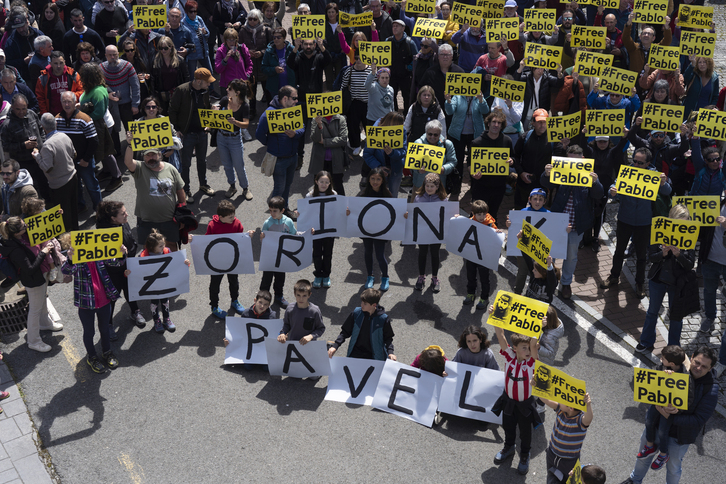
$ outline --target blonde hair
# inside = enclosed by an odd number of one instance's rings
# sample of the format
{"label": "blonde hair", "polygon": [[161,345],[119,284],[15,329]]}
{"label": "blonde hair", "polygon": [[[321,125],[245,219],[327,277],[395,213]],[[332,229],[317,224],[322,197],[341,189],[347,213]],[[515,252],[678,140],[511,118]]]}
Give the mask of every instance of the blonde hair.
{"label": "blonde hair", "polygon": [[672,219],[690,220],[690,215],[688,209],[685,205],[681,204],[677,204],[670,209],[668,217]]}
{"label": "blonde hair", "polygon": [[178,54],[174,44],[171,38],[164,36],[162,36],[157,43],[157,53],[153,61],[153,68],[161,69],[164,65],[163,55],[160,47],[166,46],[170,46],[171,63],[171,67],[175,69],[180,68],[180,62]]}
{"label": "blonde hair", "polygon": [[239,39],[239,35],[237,31],[233,28],[229,28],[225,30],[223,34],[223,38],[224,42],[225,42],[230,39],[234,39],[236,41],[240,40]]}

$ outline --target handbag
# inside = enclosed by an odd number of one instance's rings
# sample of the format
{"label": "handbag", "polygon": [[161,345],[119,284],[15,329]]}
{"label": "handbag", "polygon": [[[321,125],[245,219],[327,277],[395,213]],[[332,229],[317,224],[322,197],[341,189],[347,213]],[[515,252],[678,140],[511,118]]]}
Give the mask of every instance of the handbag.
{"label": "handbag", "polygon": [[104,112],[104,117],[103,119],[108,129],[111,129],[115,124],[114,120],[108,109],[107,109],[105,113]]}
{"label": "handbag", "polygon": [[269,177],[273,175],[277,159],[276,155],[271,155],[268,151],[265,155],[262,161],[261,170],[264,175]]}

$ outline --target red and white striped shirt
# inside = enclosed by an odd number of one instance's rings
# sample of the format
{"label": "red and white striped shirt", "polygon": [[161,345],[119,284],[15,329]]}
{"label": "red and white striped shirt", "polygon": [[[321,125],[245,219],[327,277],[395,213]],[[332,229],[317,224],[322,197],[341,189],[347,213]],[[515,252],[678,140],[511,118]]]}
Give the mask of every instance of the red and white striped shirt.
{"label": "red and white striped shirt", "polygon": [[500,349],[500,354],[506,358],[507,364],[505,372],[505,389],[508,396],[515,401],[523,401],[528,399],[531,394],[531,386],[530,382],[533,375],[535,363],[534,357],[522,362],[517,360],[516,353],[509,345],[506,349]]}

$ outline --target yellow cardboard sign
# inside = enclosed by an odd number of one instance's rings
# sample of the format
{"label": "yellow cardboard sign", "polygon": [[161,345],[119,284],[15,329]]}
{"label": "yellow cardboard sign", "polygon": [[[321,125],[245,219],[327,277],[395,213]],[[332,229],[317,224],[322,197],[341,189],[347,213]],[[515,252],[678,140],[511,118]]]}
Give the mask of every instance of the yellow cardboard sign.
{"label": "yellow cardboard sign", "polygon": [[455,2],[451,9],[451,20],[461,25],[469,23],[470,27],[480,27],[481,21],[485,10],[483,6],[474,6],[459,2]]}
{"label": "yellow cardboard sign", "polygon": [[[601,6],[606,9],[619,9],[619,0],[581,0],[577,2],[581,6],[586,5]],[[560,3],[572,3],[568,0],[560,0]]]}
{"label": "yellow cardboard sign", "polygon": [[448,21],[446,20],[442,20],[418,17],[415,24],[412,35],[414,37],[425,37],[443,39]]}
{"label": "yellow cardboard sign", "polygon": [[29,241],[31,246],[42,244],[64,233],[65,229],[61,211],[60,204],[35,216],[26,217],[24,220],[26,225]]}
{"label": "yellow cardboard sign", "polygon": [[545,9],[534,8],[524,9],[524,19],[525,23],[524,30],[526,32],[542,32],[548,34],[552,33],[556,24],[557,15],[556,14],[556,9],[545,8]]}
{"label": "yellow cardboard sign", "polygon": [[536,361],[535,367],[534,380],[532,391],[532,396],[543,398],[563,404],[582,411],[586,411],[585,397],[586,393],[586,385],[585,381],[574,378],[558,369],[545,364],[540,361]]}
{"label": "yellow cardboard sign", "polygon": [[386,144],[393,149],[403,148],[404,142],[404,130],[403,125],[396,125],[392,126],[366,126],[366,147],[373,149],[384,149]]}
{"label": "yellow cardboard sign", "polygon": [[508,176],[510,171],[508,161],[510,157],[510,148],[494,148],[472,147],[470,159],[470,174],[473,175],[480,172],[482,175],[497,176]]}
{"label": "yellow cardboard sign", "polygon": [[270,135],[271,134],[276,134],[285,132],[287,130],[298,130],[304,127],[303,119],[302,106],[298,105],[290,108],[280,109],[273,109],[265,111]]}
{"label": "yellow cardboard sign", "polygon": [[633,9],[634,15],[633,23],[638,23],[658,25],[662,25],[668,12],[669,0],[635,0]]}
{"label": "yellow cardboard sign", "polygon": [[575,68],[580,76],[597,77],[601,75],[602,68],[608,66],[612,66],[614,58],[613,54],[602,54],[584,50],[578,50],[575,59]]}
{"label": "yellow cardboard sign", "polygon": [[707,33],[692,31],[681,31],[680,48],[681,55],[694,55],[700,57],[713,58],[716,44],[716,33]]}
{"label": "yellow cardboard sign", "polygon": [[570,158],[553,156],[551,161],[552,169],[550,173],[550,181],[555,184],[576,186],[591,187],[593,183],[591,174],[594,170],[594,159]]}
{"label": "yellow cardboard sign", "polygon": [[720,196],[716,195],[712,196],[677,196],[673,198],[673,205],[681,204],[687,207],[692,220],[696,222],[701,226],[715,226],[720,225],[715,221],[720,215]]}
{"label": "yellow cardboard sign", "polygon": [[577,25],[573,25],[572,29],[571,44],[572,48],[583,47],[592,49],[605,50],[608,42],[607,31],[607,27],[586,27]]}
{"label": "yellow cardboard sign", "polygon": [[642,129],[647,130],[659,130],[667,132],[678,132],[683,121],[685,106],[678,106],[647,102],[643,104],[643,116]]}
{"label": "yellow cardboard sign", "polygon": [[202,127],[214,128],[232,132],[234,131],[234,127],[227,119],[227,117],[233,117],[232,110],[213,110],[199,109],[198,111]]}
{"label": "yellow cardboard sign", "polygon": [[681,4],[678,13],[678,26],[682,28],[687,27],[697,29],[710,29],[713,18],[713,7],[697,6],[693,5]]}
{"label": "yellow cardboard sign", "polygon": [[341,28],[354,28],[365,27],[370,26],[373,20],[373,16],[372,12],[368,12],[359,14],[351,14],[340,11],[339,14],[339,21]]}
{"label": "yellow cardboard sign", "polygon": [[547,120],[547,124],[548,142],[557,142],[566,137],[571,139],[576,137],[581,132],[581,111],[569,115],[561,116],[550,116]]}
{"label": "yellow cardboard sign", "polygon": [[516,247],[523,253],[531,257],[537,263],[543,267],[547,268],[547,257],[551,254],[552,241],[533,225],[523,219],[522,228],[522,236],[518,241]]}
{"label": "yellow cardboard sign", "polygon": [[481,91],[482,74],[468,74],[448,72],[446,76],[445,93],[450,95],[477,96]]}
{"label": "yellow cardboard sign", "polygon": [[442,172],[444,161],[445,163],[445,148],[432,145],[414,142],[415,143],[409,143],[405,161],[405,168],[413,170],[423,170],[439,174]]}
{"label": "yellow cardboard sign", "polygon": [[561,62],[563,49],[563,46],[557,46],[545,45],[534,42],[526,42],[525,55],[524,54],[525,65],[531,68],[542,68],[554,71]]}
{"label": "yellow cardboard sign", "polygon": [[359,41],[359,52],[361,60],[366,64],[371,65],[375,65],[378,67],[383,67],[390,66],[392,61],[392,42],[388,41],[374,42]]}
{"label": "yellow cardboard sign", "polygon": [[122,226],[119,227],[71,232],[71,243],[74,250],[73,257],[73,263],[82,263],[119,258],[123,257],[121,249],[123,243]]}
{"label": "yellow cardboard sign", "polygon": [[161,29],[165,27],[167,22],[167,7],[164,5],[133,5],[134,29]]}
{"label": "yellow cardboard sign", "polygon": [[343,114],[343,96],[342,91],[336,91],[332,92],[306,94],[306,105],[308,118],[312,119],[318,116],[331,116],[337,114]]}
{"label": "yellow cardboard sign", "polygon": [[165,147],[173,146],[171,124],[168,117],[162,117],[149,120],[135,121],[129,122],[130,130],[133,134],[132,146],[134,151],[140,151],[150,149],[159,149]]}
{"label": "yellow cardboard sign", "polygon": [[487,323],[493,326],[502,328],[506,330],[525,335],[530,337],[539,338],[542,331],[541,323],[543,318],[546,314],[549,304],[541,301],[512,293],[507,291],[499,290],[493,304],[494,309],[487,319]]}
{"label": "yellow cardboard sign", "polygon": [[652,219],[651,232],[651,245],[661,244],[675,247],[685,250],[691,250],[695,248],[698,237],[700,224],[694,221],[676,219],[672,219],[665,217],[655,217]]}
{"label": "yellow cardboard sign", "polygon": [[485,21],[486,43],[500,42],[503,36],[508,41],[518,40],[519,36],[519,17],[512,18],[494,18],[486,19]]}
{"label": "yellow cardboard sign", "polygon": [[634,367],[634,401],[666,407],[670,405],[681,410],[688,410],[688,397],[689,377],[689,373],[678,373],[674,372],[669,374],[664,371]]}
{"label": "yellow cardboard sign", "polygon": [[603,109],[599,110],[587,109],[585,117],[585,122],[588,136],[622,136],[625,123],[625,109]]}
{"label": "yellow cardboard sign", "polygon": [[579,458],[577,460],[571,474],[568,478],[566,484],[584,484],[582,477],[582,468]]}
{"label": "yellow cardboard sign", "polygon": [[484,7],[484,10],[482,18],[484,19],[499,18],[503,16],[504,10],[504,5],[506,0],[477,0],[476,5]]}
{"label": "yellow cardboard sign", "polygon": [[698,114],[696,124],[696,135],[702,138],[708,138],[726,141],[726,113],[710,109],[700,108]]}
{"label": "yellow cardboard sign", "polygon": [[680,48],[677,46],[673,47],[667,46],[662,46],[659,44],[652,44],[648,58],[648,64],[651,69],[658,69],[666,71],[674,71],[679,69],[680,57]]}
{"label": "yellow cardboard sign", "polygon": [[435,13],[436,0],[408,0],[405,9],[406,13],[433,14]]}
{"label": "yellow cardboard sign", "polygon": [[526,85],[526,81],[515,81],[502,78],[493,75],[491,76],[490,95],[502,99],[508,99],[514,102],[523,102]]}
{"label": "yellow cardboard sign", "polygon": [[310,39],[325,38],[325,29],[326,15],[292,15],[292,39]]}
{"label": "yellow cardboard sign", "polygon": [[619,171],[615,184],[618,195],[626,195],[653,201],[656,199],[660,186],[660,172],[643,169],[632,166],[622,165]]}
{"label": "yellow cardboard sign", "polygon": [[633,90],[638,74],[632,71],[625,69],[621,69],[609,66],[602,68],[599,83],[599,89],[612,93],[620,94],[624,96],[629,97],[633,94]]}

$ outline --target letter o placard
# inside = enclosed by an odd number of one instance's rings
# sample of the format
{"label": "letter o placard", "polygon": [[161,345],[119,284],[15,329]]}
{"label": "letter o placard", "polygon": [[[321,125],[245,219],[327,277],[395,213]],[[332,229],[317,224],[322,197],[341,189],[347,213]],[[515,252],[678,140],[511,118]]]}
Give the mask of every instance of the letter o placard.
{"label": "letter o placard", "polygon": [[[373,238],[381,236],[390,230],[395,223],[396,216],[394,207],[384,200],[377,200],[365,206],[361,211],[358,218],[358,225],[361,232],[365,235]],[[375,233],[371,233],[366,230],[363,225],[363,219],[368,211],[378,205],[383,205],[387,208],[390,215],[390,221],[384,229]]]}
{"label": "letter o placard", "polygon": [[[237,265],[239,261],[240,251],[238,246],[236,242],[230,238],[217,238],[210,243],[209,243],[205,250],[204,255],[204,260],[208,267],[216,272],[224,273],[228,273],[232,271]],[[234,255],[230,267],[226,269],[221,269],[213,266],[209,260],[209,256],[210,252],[214,246],[221,243],[229,244],[234,249]]]}

